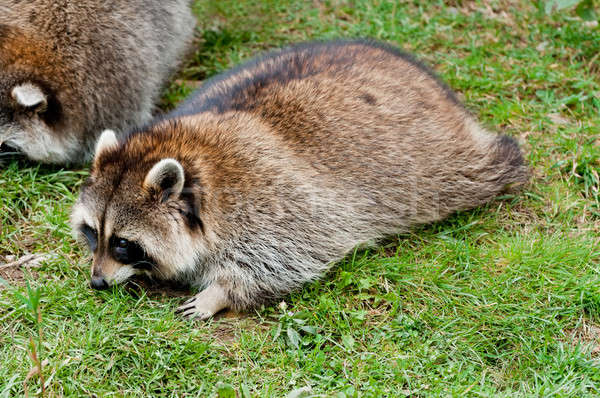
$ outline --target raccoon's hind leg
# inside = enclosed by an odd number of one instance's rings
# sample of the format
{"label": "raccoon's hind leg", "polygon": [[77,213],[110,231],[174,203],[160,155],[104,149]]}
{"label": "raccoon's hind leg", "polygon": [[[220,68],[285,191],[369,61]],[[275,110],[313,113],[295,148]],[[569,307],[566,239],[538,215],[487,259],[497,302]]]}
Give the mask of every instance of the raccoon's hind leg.
{"label": "raccoon's hind leg", "polygon": [[176,312],[189,319],[196,319],[205,320],[211,317],[220,311],[231,306],[225,290],[217,283],[213,283],[205,289],[201,291],[192,298],[176,309]]}

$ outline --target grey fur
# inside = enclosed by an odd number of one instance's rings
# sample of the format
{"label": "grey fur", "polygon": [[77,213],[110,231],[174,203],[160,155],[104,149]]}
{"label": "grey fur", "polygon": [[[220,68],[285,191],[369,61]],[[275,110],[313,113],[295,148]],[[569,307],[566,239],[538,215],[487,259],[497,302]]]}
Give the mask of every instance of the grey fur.
{"label": "grey fur", "polygon": [[[152,109],[167,79],[175,70],[193,35],[195,20],[187,0],[4,0],[0,19],[0,142],[17,149],[33,160],[50,163],[83,162],[89,160],[93,154],[93,147],[99,133],[107,127],[122,133],[151,120]],[[42,109],[22,106],[11,95],[13,88],[25,84],[32,84],[40,88],[47,97],[47,106]]]}
{"label": "grey fur", "polygon": [[[92,173],[74,209],[72,220],[76,234],[85,224],[97,229],[100,243],[94,257],[93,270],[113,281],[112,274],[121,267],[107,254],[112,236],[138,242],[154,265],[151,271],[158,278],[177,279],[208,288],[180,308],[186,316],[205,318],[224,306],[240,310],[268,303],[317,278],[358,245],[409,230],[411,226],[443,219],[451,213],[484,204],[509,187],[526,183],[528,174],[518,146],[511,138],[486,132],[456,99],[452,92],[423,66],[392,47],[370,42],[344,41],[300,45],[256,59],[210,81],[177,110],[142,131],[131,134],[119,148],[107,148],[96,155]],[[186,174],[159,180],[152,189],[142,189],[147,173],[160,161],[168,157],[179,162]],[[171,188],[184,184],[183,194],[169,195]],[[152,175],[162,176],[175,167],[163,171],[154,169]]]}

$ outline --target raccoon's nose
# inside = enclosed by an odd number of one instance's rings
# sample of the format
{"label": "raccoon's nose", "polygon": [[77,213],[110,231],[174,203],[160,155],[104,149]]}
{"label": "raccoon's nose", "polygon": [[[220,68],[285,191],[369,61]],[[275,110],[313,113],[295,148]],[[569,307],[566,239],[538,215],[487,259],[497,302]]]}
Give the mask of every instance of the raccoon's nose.
{"label": "raccoon's nose", "polygon": [[103,290],[108,288],[109,286],[105,279],[102,277],[98,277],[92,276],[90,283],[91,288],[99,290]]}

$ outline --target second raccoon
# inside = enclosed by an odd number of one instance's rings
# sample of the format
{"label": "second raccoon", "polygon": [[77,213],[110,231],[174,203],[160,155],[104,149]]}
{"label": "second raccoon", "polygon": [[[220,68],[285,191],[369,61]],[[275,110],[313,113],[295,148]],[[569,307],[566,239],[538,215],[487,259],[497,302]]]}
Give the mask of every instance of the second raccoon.
{"label": "second raccoon", "polygon": [[120,142],[107,130],[98,142],[91,175],[74,207],[72,221],[75,233],[87,241],[94,254],[91,287],[104,288],[123,281],[137,273],[147,273],[159,279],[172,279],[187,282],[203,290],[178,309],[186,316],[206,319],[225,307],[242,311],[276,299],[323,275],[334,262],[344,257],[357,245],[408,230],[413,225],[439,220],[454,212],[486,203],[512,184],[524,184],[528,172],[514,139],[489,133],[464,109],[451,91],[418,62],[388,45],[359,41],[342,41],[299,45],[258,58],[209,81],[192,98],[169,115]]}
{"label": "second raccoon", "polygon": [[84,162],[90,160],[99,133],[106,128],[116,129],[120,134],[151,120],[154,105],[166,81],[174,71],[193,35],[195,22],[188,0],[0,0],[0,151],[10,148],[26,155],[33,160],[48,163]]}

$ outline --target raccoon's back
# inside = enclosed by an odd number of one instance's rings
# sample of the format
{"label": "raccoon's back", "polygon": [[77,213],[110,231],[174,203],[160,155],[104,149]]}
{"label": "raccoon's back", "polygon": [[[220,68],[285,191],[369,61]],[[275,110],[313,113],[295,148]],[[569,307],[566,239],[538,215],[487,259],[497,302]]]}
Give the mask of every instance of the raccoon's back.
{"label": "raccoon's back", "polygon": [[332,42],[302,44],[255,59],[209,81],[183,105],[166,118],[174,118],[206,112],[221,114],[232,112],[249,113],[271,127],[268,133],[294,157],[289,164],[308,164],[327,186],[340,192],[351,192],[373,205],[364,211],[397,212],[400,207],[413,222],[425,222],[440,218],[454,211],[476,206],[491,199],[508,185],[526,181],[527,173],[520,151],[512,139],[491,134],[482,129],[459,102],[450,89],[425,67],[408,55],[383,44],[361,41],[336,41]]}
{"label": "raccoon's back", "polygon": [[[221,114],[233,111],[250,113],[269,123],[291,146],[300,145],[300,152],[324,154],[324,150],[344,156],[359,149],[368,147],[371,154],[374,145],[394,151],[397,147],[399,133],[406,139],[425,142],[429,139],[421,134],[460,124],[468,115],[449,88],[424,66],[409,55],[381,43],[357,40],[347,41],[338,41],[301,44],[254,59],[208,81],[183,104],[163,118],[172,119],[207,112]],[[441,135],[433,133],[433,140]]]}
{"label": "raccoon's back", "polygon": [[[401,72],[397,77],[413,86],[420,85],[424,88],[433,88],[435,92],[453,103],[458,103],[452,91],[425,66],[410,55],[383,43],[366,40],[338,40],[336,41],[301,43],[257,57],[207,81],[181,105],[165,118],[170,118],[201,113],[207,111],[221,113],[233,110],[246,110],[255,109],[265,104],[265,98],[278,92],[284,93],[289,84],[314,79],[333,78],[340,82],[345,81],[353,86],[365,85],[365,74],[375,75],[379,73],[382,78],[394,72]],[[372,96],[362,96],[363,101],[371,102]]]}

